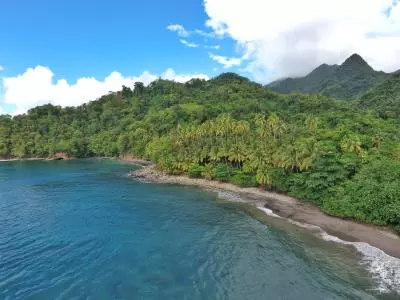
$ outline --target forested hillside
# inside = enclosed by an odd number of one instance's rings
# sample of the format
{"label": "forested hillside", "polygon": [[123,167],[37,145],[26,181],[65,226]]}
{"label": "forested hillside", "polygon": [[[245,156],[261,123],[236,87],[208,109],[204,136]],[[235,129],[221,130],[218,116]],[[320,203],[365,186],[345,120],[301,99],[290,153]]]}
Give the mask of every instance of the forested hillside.
{"label": "forested hillside", "polygon": [[289,78],[270,83],[269,87],[277,92],[286,93],[297,92],[316,93],[335,98],[342,99],[353,99],[358,97],[365,93],[370,88],[388,78],[390,74],[373,70],[363,58],[357,54],[353,54],[341,65],[331,65],[323,64],[304,77],[294,78]]}
{"label": "forested hillside", "polygon": [[373,109],[380,117],[387,118],[395,118],[400,116],[400,72],[398,72],[386,80],[378,85],[372,88],[365,94],[360,98],[360,106]]}
{"label": "forested hillside", "polygon": [[384,119],[364,100],[362,107],[345,101],[332,100],[323,96],[294,94],[280,95],[263,86],[231,73],[225,73],[209,81],[192,80],[184,84],[159,79],[147,87],[137,82],[133,90],[125,87],[119,92],[106,95],[97,100],[76,108],[64,108],[47,105],[31,109],[28,114],[14,117],[0,116],[0,157],[46,157],[58,152],[64,152],[73,157],[112,156],[127,154],[152,160],[167,172],[230,182],[242,186],[259,186],[287,193],[301,199],[313,202],[323,208],[326,213],[382,225],[390,225],[400,230],[400,146],[399,115]]}

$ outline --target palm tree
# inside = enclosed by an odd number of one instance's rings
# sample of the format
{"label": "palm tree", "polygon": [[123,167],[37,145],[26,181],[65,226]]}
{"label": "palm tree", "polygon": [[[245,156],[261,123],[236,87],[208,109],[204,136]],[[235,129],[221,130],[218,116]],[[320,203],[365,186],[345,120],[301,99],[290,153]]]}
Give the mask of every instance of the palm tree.
{"label": "palm tree", "polygon": [[311,116],[307,117],[306,121],[306,125],[309,130],[314,134],[315,134],[318,126],[318,121],[319,121],[317,117],[314,117]]}
{"label": "palm tree", "polygon": [[361,142],[359,136],[352,134],[354,135],[347,135],[344,137],[340,143],[340,145],[343,151],[348,152],[354,153],[360,156],[363,154],[363,151]]}
{"label": "palm tree", "polygon": [[280,138],[283,133],[285,129],[285,124],[281,121],[277,115],[273,113],[268,117],[266,125],[267,127],[268,134],[276,139]]}
{"label": "palm tree", "polygon": [[258,171],[257,170],[265,168],[268,164],[268,163],[260,148],[257,148],[252,152],[248,155],[248,159],[244,164],[243,169],[247,172],[252,172],[256,173]]}
{"label": "palm tree", "polygon": [[257,182],[261,185],[262,189],[265,189],[265,186],[270,186],[272,183],[272,178],[268,171],[268,169],[259,169],[256,175],[256,178]]}
{"label": "palm tree", "polygon": [[242,162],[246,159],[245,148],[244,150],[244,145],[239,143],[234,143],[229,150],[228,155],[229,160],[237,166],[240,166],[241,168]]}

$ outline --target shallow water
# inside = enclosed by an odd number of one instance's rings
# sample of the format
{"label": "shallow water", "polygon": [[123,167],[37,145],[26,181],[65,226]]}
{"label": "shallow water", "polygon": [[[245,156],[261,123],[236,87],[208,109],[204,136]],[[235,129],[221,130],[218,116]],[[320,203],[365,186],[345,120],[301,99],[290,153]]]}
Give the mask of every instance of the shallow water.
{"label": "shallow water", "polygon": [[396,299],[397,295],[378,293],[379,284],[361,264],[361,258],[355,250],[343,245],[325,242],[292,225],[284,225],[273,219],[260,221],[251,217],[237,204],[228,204],[217,199],[217,194],[196,188],[139,183],[125,175],[133,166],[110,161],[87,160],[64,162],[1,162],[0,167],[0,299],[295,299]]}

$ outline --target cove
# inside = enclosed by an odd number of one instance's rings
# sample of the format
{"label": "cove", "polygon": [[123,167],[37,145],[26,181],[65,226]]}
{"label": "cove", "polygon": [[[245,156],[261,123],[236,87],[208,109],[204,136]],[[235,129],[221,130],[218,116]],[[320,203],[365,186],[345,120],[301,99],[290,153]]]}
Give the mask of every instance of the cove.
{"label": "cove", "polygon": [[219,200],[216,193],[192,187],[152,184],[135,181],[126,175],[134,166],[112,161],[79,160],[50,162],[1,162],[0,167],[0,299],[261,299],[396,299],[396,293],[378,293],[379,285],[363,265],[358,254],[349,248],[320,240],[303,230],[268,219],[259,220],[250,216],[242,207]]}

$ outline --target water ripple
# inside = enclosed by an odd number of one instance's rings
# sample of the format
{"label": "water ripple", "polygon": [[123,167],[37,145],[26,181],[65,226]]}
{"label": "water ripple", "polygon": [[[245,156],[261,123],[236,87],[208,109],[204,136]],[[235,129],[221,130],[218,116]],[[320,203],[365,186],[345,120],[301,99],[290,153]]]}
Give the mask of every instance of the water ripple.
{"label": "water ripple", "polygon": [[106,161],[78,161],[67,163],[38,162],[0,165],[0,299],[233,299],[306,299],[365,299],[390,297],[371,291],[375,283],[364,269],[359,267],[359,257],[349,251],[295,231],[287,232],[272,226],[267,226],[251,218],[238,207],[222,205],[214,193],[193,188],[147,184],[135,182],[123,175],[133,167]]}

